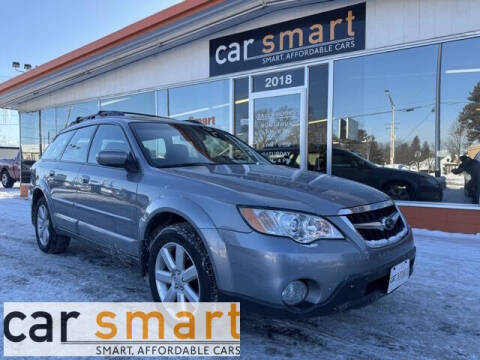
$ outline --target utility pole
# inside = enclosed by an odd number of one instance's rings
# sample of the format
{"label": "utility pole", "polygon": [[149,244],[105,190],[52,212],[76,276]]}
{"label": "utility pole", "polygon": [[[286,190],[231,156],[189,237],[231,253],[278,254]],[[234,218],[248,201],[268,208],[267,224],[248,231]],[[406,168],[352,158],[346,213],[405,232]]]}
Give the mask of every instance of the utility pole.
{"label": "utility pole", "polygon": [[391,105],[392,113],[392,122],[391,126],[390,143],[390,164],[392,165],[394,164],[395,156],[395,136],[396,138],[395,131],[395,105],[392,98],[389,90],[387,89],[385,92],[388,98]]}

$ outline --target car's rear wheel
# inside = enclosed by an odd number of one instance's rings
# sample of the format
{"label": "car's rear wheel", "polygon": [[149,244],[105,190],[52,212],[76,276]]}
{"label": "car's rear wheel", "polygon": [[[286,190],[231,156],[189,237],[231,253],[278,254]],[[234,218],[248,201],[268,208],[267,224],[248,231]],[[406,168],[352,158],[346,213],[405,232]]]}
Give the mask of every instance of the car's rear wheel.
{"label": "car's rear wheel", "polygon": [[387,184],[384,188],[384,192],[389,195],[392,199],[397,200],[401,200],[406,201],[413,200],[414,196],[413,198],[412,192],[408,184],[407,184],[400,182],[394,182]]}
{"label": "car's rear wheel", "polygon": [[218,301],[218,292],[211,262],[199,236],[188,223],[179,223],[161,229],[156,232],[150,248],[148,266],[149,283],[154,300],[161,302],[207,302]]}
{"label": "car's rear wheel", "polygon": [[56,254],[65,252],[70,243],[70,238],[68,237],[57,235],[52,224],[49,210],[45,198],[41,197],[36,203],[34,207],[34,221],[37,244],[42,251],[46,253],[52,253]]}
{"label": "car's rear wheel", "polygon": [[7,170],[3,170],[1,173],[1,182],[3,187],[6,188],[11,188],[14,184],[14,179],[11,178]]}

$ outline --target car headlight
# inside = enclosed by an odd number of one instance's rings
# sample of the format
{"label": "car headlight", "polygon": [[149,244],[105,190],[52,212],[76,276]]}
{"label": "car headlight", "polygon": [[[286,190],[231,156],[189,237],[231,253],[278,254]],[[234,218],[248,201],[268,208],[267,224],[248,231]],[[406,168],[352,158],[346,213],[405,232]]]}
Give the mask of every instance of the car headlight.
{"label": "car headlight", "polygon": [[272,235],[289,237],[297,242],[304,244],[308,244],[319,239],[343,239],[344,237],[335,226],[325,219],[320,217],[302,213],[279,210],[250,208],[240,206],[239,210],[246,222],[255,230],[261,233]]}

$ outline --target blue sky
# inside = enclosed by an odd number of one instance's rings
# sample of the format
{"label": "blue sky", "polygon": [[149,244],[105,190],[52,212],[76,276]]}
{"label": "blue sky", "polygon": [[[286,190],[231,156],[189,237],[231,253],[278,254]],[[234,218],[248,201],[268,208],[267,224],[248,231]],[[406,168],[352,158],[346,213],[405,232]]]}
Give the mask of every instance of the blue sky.
{"label": "blue sky", "polygon": [[176,3],[181,2],[177,0],[0,0],[0,7],[2,14],[2,19],[0,23],[0,83],[18,74],[11,67],[12,60],[35,65],[39,65],[95,40]]}
{"label": "blue sky", "polygon": [[[181,1],[179,0],[0,0],[0,6],[2,17],[0,24],[0,83],[20,74],[11,67],[12,61],[17,61],[22,64],[27,63],[37,66],[100,38]],[[0,145],[18,145],[18,117],[0,110]]]}

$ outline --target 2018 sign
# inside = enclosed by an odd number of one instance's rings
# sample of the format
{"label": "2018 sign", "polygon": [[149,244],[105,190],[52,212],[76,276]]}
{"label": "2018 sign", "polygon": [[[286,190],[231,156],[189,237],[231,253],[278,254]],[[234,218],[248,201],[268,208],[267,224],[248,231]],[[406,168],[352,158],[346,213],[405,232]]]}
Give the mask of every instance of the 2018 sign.
{"label": "2018 sign", "polygon": [[210,41],[210,76],[214,76],[308,59],[364,49],[365,45],[365,4],[363,3],[277,24],[219,38]]}

